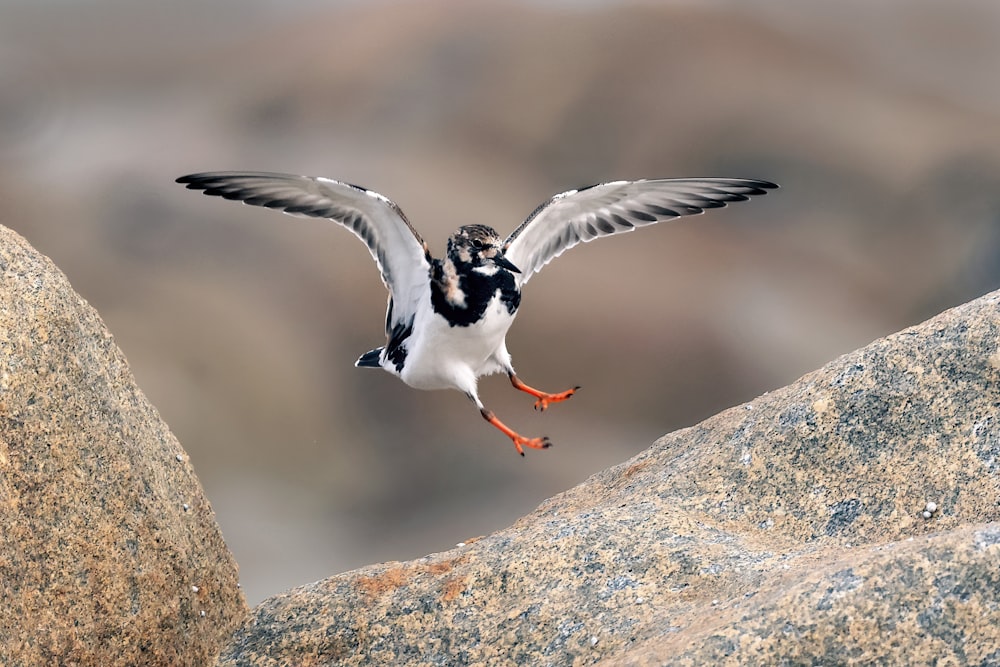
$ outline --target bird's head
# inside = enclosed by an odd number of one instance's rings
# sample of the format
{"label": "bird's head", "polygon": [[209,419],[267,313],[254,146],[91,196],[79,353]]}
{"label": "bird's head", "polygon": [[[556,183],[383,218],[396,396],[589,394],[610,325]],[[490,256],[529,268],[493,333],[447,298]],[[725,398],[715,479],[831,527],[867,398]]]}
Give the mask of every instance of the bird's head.
{"label": "bird's head", "polygon": [[469,265],[474,268],[495,265],[512,272],[520,273],[519,269],[505,258],[502,249],[503,241],[494,229],[483,224],[461,226],[448,240],[448,257],[457,265]]}

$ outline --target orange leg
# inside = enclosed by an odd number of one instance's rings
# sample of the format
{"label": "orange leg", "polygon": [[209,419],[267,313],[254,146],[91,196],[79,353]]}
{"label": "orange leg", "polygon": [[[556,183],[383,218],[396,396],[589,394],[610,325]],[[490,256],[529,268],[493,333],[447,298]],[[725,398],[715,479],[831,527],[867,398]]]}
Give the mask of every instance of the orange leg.
{"label": "orange leg", "polygon": [[545,449],[550,447],[551,443],[547,437],[535,438],[528,438],[520,435],[501,422],[492,411],[485,408],[481,408],[481,414],[489,423],[511,438],[519,454],[524,457],[524,452],[523,447],[525,446],[537,449]]}
{"label": "orange leg", "polygon": [[537,398],[534,408],[544,412],[550,403],[560,402],[569,399],[581,387],[577,386],[573,388],[556,394],[551,394],[532,388],[521,381],[515,373],[509,373],[510,380],[514,388],[529,394]]}

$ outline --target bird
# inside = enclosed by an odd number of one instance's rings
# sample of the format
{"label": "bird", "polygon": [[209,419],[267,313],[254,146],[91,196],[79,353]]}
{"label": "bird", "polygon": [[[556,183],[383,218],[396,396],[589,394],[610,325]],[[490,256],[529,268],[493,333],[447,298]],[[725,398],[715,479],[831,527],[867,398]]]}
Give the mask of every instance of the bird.
{"label": "bird", "polygon": [[384,369],[411,387],[424,390],[452,389],[462,392],[476,405],[483,419],[507,436],[522,457],[525,448],[546,449],[552,444],[548,437],[525,437],[501,421],[480,399],[477,387],[479,377],[504,372],[514,388],[535,398],[534,409],[542,411],[575,395],[580,386],[549,394],[524,383],[515,371],[504,339],[518,312],[523,288],[533,275],[565,251],[581,243],[628,232],[638,228],[746,200],[779,187],[770,181],[740,178],[677,178],[609,181],[556,194],[541,204],[504,239],[492,227],[471,221],[448,237],[445,256],[436,259],[396,202],[370,189],[329,178],[265,172],[220,171],[188,174],[175,180],[189,189],[254,206],[270,208],[293,216],[327,219],[347,228],[368,247],[389,293],[385,324],[386,343],[359,356],[356,367]]}

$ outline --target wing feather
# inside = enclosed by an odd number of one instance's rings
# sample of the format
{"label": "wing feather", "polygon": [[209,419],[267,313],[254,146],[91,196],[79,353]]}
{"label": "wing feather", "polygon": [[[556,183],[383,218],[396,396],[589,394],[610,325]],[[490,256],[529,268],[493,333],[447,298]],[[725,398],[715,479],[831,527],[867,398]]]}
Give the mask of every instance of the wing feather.
{"label": "wing feather", "polygon": [[411,321],[417,304],[428,287],[429,254],[425,243],[396,204],[382,195],[358,186],[326,178],[263,172],[205,172],[182,176],[176,180],[190,189],[251,205],[272,208],[293,216],[329,219],[348,229],[366,245],[375,261],[390,295],[390,304],[386,325],[387,333],[400,322]]}
{"label": "wing feather", "polygon": [[683,216],[700,214],[706,209],[724,207],[731,202],[744,201],[778,187],[773,182],[750,179],[714,178],[668,179],[609,182],[558,194],[539,206],[504,242],[505,257],[520,269],[519,280],[522,285],[550,261],[575,245],[598,238],[632,231],[636,228]]}

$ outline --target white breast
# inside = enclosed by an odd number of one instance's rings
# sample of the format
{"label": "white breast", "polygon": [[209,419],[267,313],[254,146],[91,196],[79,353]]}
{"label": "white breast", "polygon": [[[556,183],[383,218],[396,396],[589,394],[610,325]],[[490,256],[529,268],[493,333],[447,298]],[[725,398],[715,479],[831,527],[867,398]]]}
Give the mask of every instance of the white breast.
{"label": "white breast", "polygon": [[406,384],[419,389],[457,389],[466,393],[474,389],[479,376],[507,370],[510,366],[510,356],[505,347],[505,336],[514,319],[500,299],[498,294],[491,299],[482,320],[467,327],[450,326],[446,320],[430,308],[421,309],[414,323],[413,333],[406,343],[407,357],[400,377]]}

